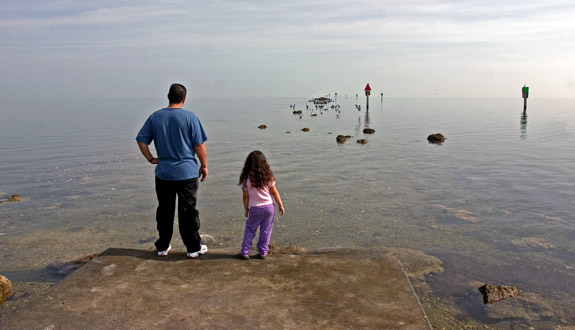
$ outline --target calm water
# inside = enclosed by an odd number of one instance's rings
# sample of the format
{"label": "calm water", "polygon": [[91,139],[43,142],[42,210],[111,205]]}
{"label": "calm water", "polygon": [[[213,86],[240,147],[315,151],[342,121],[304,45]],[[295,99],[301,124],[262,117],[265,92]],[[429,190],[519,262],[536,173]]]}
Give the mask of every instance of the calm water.
{"label": "calm water", "polygon": [[[307,99],[204,99],[192,97],[185,106],[198,114],[208,134],[207,148],[210,178],[200,186],[199,199],[203,233],[213,237],[210,247],[240,247],[243,231],[243,209],[237,180],[246,155],[257,148],[265,153],[276,175],[287,214],[277,220],[271,243],[280,246],[294,245],[309,249],[338,247],[353,248],[395,247],[421,251],[442,261],[443,273],[429,273],[416,289],[435,328],[486,325],[492,328],[551,328],[575,324],[575,220],[575,100],[529,99],[528,118],[522,118],[522,99],[381,99],[372,96],[369,114],[365,110],[365,98],[339,98],[340,114],[330,109],[313,117],[306,109]],[[139,153],[134,138],[149,113],[164,106],[164,100],[0,100],[0,199],[20,193],[22,202],[0,204],[0,271],[16,282],[54,282],[44,268],[52,262],[70,260],[114,247],[149,249],[156,234],[154,220],[156,202],[153,185],[153,169]],[[485,307],[476,288],[483,283],[518,286],[525,295]],[[425,137],[440,131],[448,139],[441,145],[430,145]],[[335,142],[338,134],[355,136],[342,145]],[[303,111],[303,116],[293,115],[290,103]],[[375,128],[375,135],[363,135],[364,127]],[[173,248],[183,250],[183,245],[177,237]],[[367,138],[368,144],[356,144],[358,138]],[[356,102],[363,106],[359,113],[355,108]],[[256,128],[265,123],[267,130]]]}

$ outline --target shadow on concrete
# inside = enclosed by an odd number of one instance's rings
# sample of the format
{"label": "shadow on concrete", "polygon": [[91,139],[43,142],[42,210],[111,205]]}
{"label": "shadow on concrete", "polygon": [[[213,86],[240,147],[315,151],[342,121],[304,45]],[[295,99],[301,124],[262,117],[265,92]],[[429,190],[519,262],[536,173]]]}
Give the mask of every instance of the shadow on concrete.
{"label": "shadow on concrete", "polygon": [[[186,252],[171,251],[167,256],[158,256],[155,250],[142,250],[136,249],[114,248],[109,248],[100,254],[100,256],[117,256],[132,257],[147,260],[153,260],[161,262],[172,262],[178,260],[183,260],[188,259]],[[199,256],[198,260],[234,259],[238,258],[230,252],[212,251],[211,249],[207,254]]]}

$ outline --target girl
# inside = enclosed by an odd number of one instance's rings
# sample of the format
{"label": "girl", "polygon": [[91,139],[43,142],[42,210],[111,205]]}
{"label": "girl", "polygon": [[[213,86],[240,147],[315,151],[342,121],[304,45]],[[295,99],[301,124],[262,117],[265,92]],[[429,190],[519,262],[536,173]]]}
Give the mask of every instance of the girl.
{"label": "girl", "polygon": [[278,205],[281,216],[285,211],[279,193],[276,188],[274,175],[263,153],[259,151],[253,151],[248,156],[246,160],[239,179],[239,183],[242,187],[243,193],[243,201],[245,212],[245,216],[247,217],[243,243],[238,257],[243,260],[248,260],[252,242],[258,228],[260,228],[260,233],[257,245],[259,251],[258,258],[263,259],[267,256],[275,214],[274,200]]}

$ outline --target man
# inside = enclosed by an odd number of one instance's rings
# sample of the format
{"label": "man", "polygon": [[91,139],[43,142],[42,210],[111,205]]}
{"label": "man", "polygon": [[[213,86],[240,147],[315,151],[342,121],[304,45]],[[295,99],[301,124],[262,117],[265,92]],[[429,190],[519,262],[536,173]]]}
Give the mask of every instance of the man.
{"label": "man", "polygon": [[[157,229],[159,233],[159,237],[155,244],[159,256],[166,256],[171,249],[170,243],[173,233],[173,228],[176,200],[178,196],[178,218],[180,235],[187,249],[187,258],[195,258],[207,252],[207,245],[201,245],[199,212],[196,208],[198,180],[205,181],[208,175],[207,158],[206,149],[204,143],[207,137],[197,116],[193,113],[182,108],[186,99],[186,88],[180,84],[172,84],[168,94],[169,106],[155,112],[147,119],[136,138],[141,154],[152,164],[157,164],[155,171],[155,183],[158,205],[156,215]],[[157,158],[152,155],[149,149],[149,145],[153,140],[157,153]],[[199,160],[199,166],[196,156]]]}

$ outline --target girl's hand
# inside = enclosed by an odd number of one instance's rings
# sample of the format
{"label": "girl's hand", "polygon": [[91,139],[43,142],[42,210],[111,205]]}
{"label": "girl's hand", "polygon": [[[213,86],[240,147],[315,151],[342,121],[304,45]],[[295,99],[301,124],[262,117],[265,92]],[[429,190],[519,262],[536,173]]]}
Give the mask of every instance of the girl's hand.
{"label": "girl's hand", "polygon": [[245,211],[245,216],[247,219],[249,212],[249,208],[246,208]]}
{"label": "girl's hand", "polygon": [[279,205],[279,211],[282,216],[285,212],[283,205]]}

